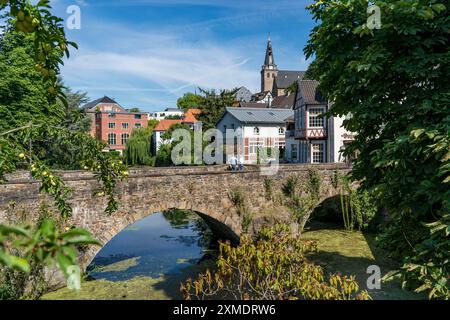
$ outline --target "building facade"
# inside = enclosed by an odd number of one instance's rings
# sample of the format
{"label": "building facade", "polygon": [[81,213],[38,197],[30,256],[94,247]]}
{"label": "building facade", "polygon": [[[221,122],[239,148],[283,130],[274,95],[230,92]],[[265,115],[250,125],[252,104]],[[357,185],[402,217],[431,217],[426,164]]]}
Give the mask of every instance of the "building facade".
{"label": "building facade", "polygon": [[322,96],[318,90],[319,82],[311,80],[303,80],[298,83],[298,89],[295,97],[294,116],[287,119],[286,142],[286,150],[285,157],[288,162],[297,163],[310,163],[314,164],[323,163],[331,163],[346,162],[347,160],[342,153],[347,143],[351,142],[354,136],[343,127],[344,118],[340,117],[326,117],[325,114],[329,111],[331,106]]}
{"label": "building facade", "polygon": [[153,154],[157,153],[163,144],[170,142],[172,140],[167,140],[163,139],[163,135],[175,124],[183,124],[188,125],[190,129],[194,129],[194,127],[198,122],[197,117],[202,111],[198,109],[190,109],[185,113],[183,113],[181,119],[167,119],[161,120],[153,130],[152,141],[152,148]]}
{"label": "building facade", "polygon": [[180,109],[174,108],[168,108],[163,111],[159,112],[155,112],[149,113],[149,120],[155,120],[159,121],[164,120],[170,118],[182,118],[184,114],[184,111]]}
{"label": "building facade", "polygon": [[126,144],[133,130],[139,128],[144,128],[148,126],[148,117],[146,113],[135,113],[129,112],[112,99],[105,96],[105,97],[98,99],[87,104],[83,107],[84,112],[90,117],[92,121],[90,135],[108,144],[110,151],[117,151],[122,152],[126,149]]}
{"label": "building facade", "polygon": [[278,149],[282,155],[285,149],[285,143],[286,119],[294,114],[293,110],[266,108],[227,108],[225,113],[217,123],[216,128],[222,133],[224,140],[224,144],[227,144],[227,138],[226,134],[232,132],[239,136],[235,138],[228,137],[228,139],[234,139],[233,146],[227,145],[227,153],[243,157],[246,164],[258,163],[258,148],[273,149]]}

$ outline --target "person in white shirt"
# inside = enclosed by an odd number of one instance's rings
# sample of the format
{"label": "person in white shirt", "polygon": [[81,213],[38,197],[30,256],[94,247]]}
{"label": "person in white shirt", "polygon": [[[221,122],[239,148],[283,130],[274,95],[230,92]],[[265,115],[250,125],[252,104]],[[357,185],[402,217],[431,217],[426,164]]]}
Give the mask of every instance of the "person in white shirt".
{"label": "person in white shirt", "polygon": [[233,171],[237,171],[238,160],[236,156],[234,155],[230,158],[230,162],[232,170]]}

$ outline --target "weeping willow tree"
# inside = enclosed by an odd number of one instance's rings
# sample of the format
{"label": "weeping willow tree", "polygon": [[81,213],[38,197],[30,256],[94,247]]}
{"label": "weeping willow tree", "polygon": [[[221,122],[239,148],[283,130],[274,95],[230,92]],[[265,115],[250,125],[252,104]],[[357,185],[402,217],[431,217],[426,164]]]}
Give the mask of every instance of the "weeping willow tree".
{"label": "weeping willow tree", "polygon": [[129,165],[152,165],[153,160],[151,152],[151,135],[152,131],[148,128],[140,128],[133,131],[126,145],[125,156],[126,163]]}

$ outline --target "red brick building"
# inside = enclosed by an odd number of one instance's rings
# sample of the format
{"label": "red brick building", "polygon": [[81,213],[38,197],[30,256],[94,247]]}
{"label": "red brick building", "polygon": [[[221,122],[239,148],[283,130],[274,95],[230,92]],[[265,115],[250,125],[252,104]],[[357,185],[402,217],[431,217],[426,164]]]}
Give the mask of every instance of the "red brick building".
{"label": "red brick building", "polygon": [[126,143],[134,129],[139,128],[144,128],[148,126],[148,115],[145,113],[140,113],[129,112],[112,99],[106,96],[105,97],[98,99],[87,104],[83,107],[84,110],[92,120],[91,130],[90,134],[100,140],[105,142],[109,145],[110,151],[121,151],[125,150]]}

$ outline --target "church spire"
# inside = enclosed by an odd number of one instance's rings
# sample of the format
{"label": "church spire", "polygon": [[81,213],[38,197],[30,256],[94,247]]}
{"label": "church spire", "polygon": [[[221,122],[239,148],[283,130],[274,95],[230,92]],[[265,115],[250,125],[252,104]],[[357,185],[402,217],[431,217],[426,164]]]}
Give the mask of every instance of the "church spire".
{"label": "church spire", "polygon": [[273,92],[274,88],[274,81],[278,74],[278,69],[275,63],[273,52],[271,39],[269,34],[264,64],[261,71],[261,92],[266,92],[268,91]]}
{"label": "church spire", "polygon": [[265,61],[264,66],[274,66],[276,67],[273,53],[272,44],[270,36],[270,32],[269,34],[265,58]]}

